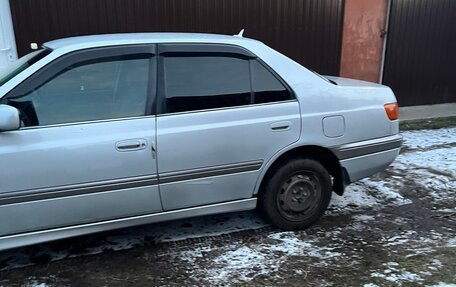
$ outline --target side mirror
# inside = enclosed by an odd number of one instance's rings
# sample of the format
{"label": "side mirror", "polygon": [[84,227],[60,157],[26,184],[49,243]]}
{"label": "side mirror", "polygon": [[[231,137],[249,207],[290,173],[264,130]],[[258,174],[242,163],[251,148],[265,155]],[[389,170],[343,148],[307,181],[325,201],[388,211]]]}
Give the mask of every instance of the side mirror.
{"label": "side mirror", "polygon": [[2,104],[1,106],[0,104],[0,132],[5,131],[9,131],[16,130],[20,128],[20,122],[19,111],[15,108],[14,107]]}

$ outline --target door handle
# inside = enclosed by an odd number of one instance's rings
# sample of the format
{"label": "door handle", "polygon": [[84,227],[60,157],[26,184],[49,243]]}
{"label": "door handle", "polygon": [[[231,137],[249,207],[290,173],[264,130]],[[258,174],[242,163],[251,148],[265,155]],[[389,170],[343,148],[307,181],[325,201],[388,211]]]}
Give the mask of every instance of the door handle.
{"label": "door handle", "polygon": [[123,152],[126,151],[131,151],[142,150],[146,148],[147,146],[147,141],[143,139],[138,139],[136,140],[126,140],[117,142],[115,146],[117,151]]}
{"label": "door handle", "polygon": [[290,129],[291,123],[292,122],[286,121],[282,121],[284,122],[280,122],[272,123],[271,125],[271,129],[274,131],[285,131]]}

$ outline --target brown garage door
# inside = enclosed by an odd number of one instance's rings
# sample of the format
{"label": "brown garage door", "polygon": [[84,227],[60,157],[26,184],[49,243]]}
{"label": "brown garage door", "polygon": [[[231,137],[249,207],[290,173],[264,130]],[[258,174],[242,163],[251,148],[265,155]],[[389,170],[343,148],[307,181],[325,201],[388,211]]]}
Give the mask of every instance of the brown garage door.
{"label": "brown garage door", "polygon": [[11,7],[18,51],[20,55],[27,53],[31,42],[43,43],[49,40],[70,36],[107,33],[130,32],[178,31],[187,32],[203,32],[227,34],[234,34],[244,28],[246,37],[258,39],[278,50],[300,63],[321,73],[337,75],[339,71],[342,26],[343,0],[57,0],[11,0]]}
{"label": "brown garage door", "polygon": [[456,102],[456,83],[454,69],[456,65],[456,0],[392,0],[391,12],[390,17],[383,82],[392,87],[398,98],[399,104],[403,106]]}

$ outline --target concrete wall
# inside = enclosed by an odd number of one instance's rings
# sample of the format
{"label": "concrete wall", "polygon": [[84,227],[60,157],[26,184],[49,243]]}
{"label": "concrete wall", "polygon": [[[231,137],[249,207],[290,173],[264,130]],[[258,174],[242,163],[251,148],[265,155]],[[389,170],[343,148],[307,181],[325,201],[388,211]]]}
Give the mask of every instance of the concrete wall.
{"label": "concrete wall", "polygon": [[381,65],[383,46],[383,38],[380,37],[381,30],[385,28],[388,0],[345,0],[345,5],[342,46],[341,63],[340,76],[370,81],[373,82],[379,82],[380,78]]}

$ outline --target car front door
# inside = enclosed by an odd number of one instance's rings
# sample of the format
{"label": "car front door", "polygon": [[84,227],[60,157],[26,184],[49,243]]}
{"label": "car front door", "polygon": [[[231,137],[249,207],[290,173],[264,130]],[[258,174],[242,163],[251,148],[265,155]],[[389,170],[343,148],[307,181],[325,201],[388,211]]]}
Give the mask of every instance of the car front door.
{"label": "car front door", "polygon": [[155,98],[156,66],[155,45],[96,48],[75,52],[56,59],[3,97],[1,103],[16,107],[20,113],[22,129],[0,133],[0,167],[1,173],[0,190],[0,236],[127,217],[158,212],[162,210],[158,189],[156,159],[154,150],[156,119],[152,112]]}
{"label": "car front door", "polygon": [[300,133],[300,120],[299,105],[292,93],[280,79],[256,57],[242,48],[228,45],[192,44],[161,44],[159,48],[159,99],[157,125],[157,143],[160,192],[164,210],[172,210],[248,198],[252,197],[261,167],[278,151],[298,140]]}

